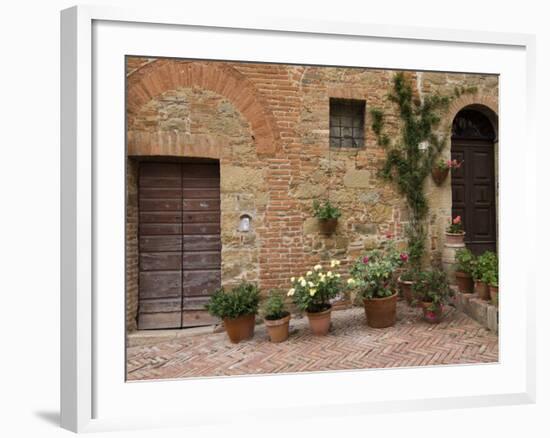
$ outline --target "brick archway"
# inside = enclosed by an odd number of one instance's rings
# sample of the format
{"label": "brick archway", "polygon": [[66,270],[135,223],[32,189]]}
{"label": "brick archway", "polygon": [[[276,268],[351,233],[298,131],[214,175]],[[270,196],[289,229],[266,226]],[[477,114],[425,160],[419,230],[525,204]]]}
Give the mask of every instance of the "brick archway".
{"label": "brick archway", "polygon": [[[256,148],[256,152],[260,155],[273,155],[279,148],[279,135],[274,120],[263,100],[252,83],[234,68],[223,64],[217,65],[203,63],[195,61],[157,60],[146,64],[129,75],[127,79],[127,106],[128,126],[132,125],[135,115],[144,104],[167,91],[179,88],[198,87],[212,91],[228,99],[250,124]],[[128,136],[129,151],[138,150],[151,151],[151,142],[158,143],[157,147],[163,150],[173,150],[174,142],[178,142],[180,136],[176,133],[163,133],[157,136]],[[209,156],[217,154],[216,149],[220,146],[215,142],[205,149]],[[181,135],[181,141],[189,140],[185,135]],[[200,156],[200,151],[194,151],[193,156]],[[200,144],[193,147],[202,149]]]}
{"label": "brick archway", "polygon": [[447,126],[450,130],[454,119],[458,112],[466,107],[474,107],[487,115],[493,126],[496,132],[498,132],[497,120],[498,114],[498,99],[494,96],[477,93],[472,94],[466,93],[454,100],[453,100],[446,115],[445,122],[443,126]]}

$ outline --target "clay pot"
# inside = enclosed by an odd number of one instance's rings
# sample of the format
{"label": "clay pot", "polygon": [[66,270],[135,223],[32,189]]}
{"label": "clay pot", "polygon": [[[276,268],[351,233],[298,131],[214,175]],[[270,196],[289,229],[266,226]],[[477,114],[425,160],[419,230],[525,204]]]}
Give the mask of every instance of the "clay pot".
{"label": "clay pot", "polygon": [[449,172],[449,168],[446,168],[442,169],[436,166],[432,168],[432,178],[433,180],[438,186],[442,184],[445,180]]}
{"label": "clay pot", "polygon": [[242,340],[248,339],[252,337],[254,333],[255,321],[255,314],[250,314],[248,315],[243,315],[239,317],[233,319],[229,318],[224,318],[224,325],[229,338],[232,343],[238,343]]}
{"label": "clay pot", "polygon": [[430,310],[429,308],[432,303],[428,302],[422,302],[421,305],[423,312],[423,318],[426,322],[433,323],[439,323],[443,318],[443,311],[444,307],[442,303],[438,307],[437,305],[435,310]]}
{"label": "clay pot", "polygon": [[469,274],[465,273],[461,271],[455,271],[455,275],[458,288],[460,292],[465,293],[473,293],[474,284],[472,276]]}
{"label": "clay pot", "polygon": [[409,305],[412,305],[413,298],[412,289],[413,282],[411,281],[403,281],[399,276],[398,281],[401,293],[403,297]]}
{"label": "clay pot", "polygon": [[267,329],[271,342],[276,343],[282,342],[288,339],[289,335],[289,328],[290,314],[288,314],[284,317],[276,320],[272,320],[264,319],[265,325]]}
{"label": "clay pot", "polygon": [[306,312],[309,322],[310,327],[313,334],[317,336],[322,336],[327,335],[330,327],[331,319],[331,312],[332,308],[327,309],[327,310],[319,312]]}
{"label": "clay pot", "polygon": [[448,245],[454,246],[463,247],[465,246],[464,242],[465,232],[457,233],[450,233],[446,232],[445,234],[446,238],[446,242],[444,242]]}
{"label": "clay pot", "polygon": [[487,300],[490,298],[489,289],[488,285],[484,282],[477,279],[474,283],[474,290],[477,295],[480,299]]}
{"label": "clay pot", "polygon": [[491,302],[493,305],[497,306],[498,304],[498,294],[499,290],[498,286],[489,285],[489,291]]}
{"label": "clay pot", "polygon": [[375,328],[384,328],[389,327],[395,324],[396,318],[397,292],[392,295],[392,296],[381,298],[364,299],[364,307],[368,326]]}
{"label": "clay pot", "polygon": [[330,235],[334,233],[336,229],[338,221],[338,219],[334,218],[330,219],[320,219],[319,222],[319,226],[321,233],[326,235]]}

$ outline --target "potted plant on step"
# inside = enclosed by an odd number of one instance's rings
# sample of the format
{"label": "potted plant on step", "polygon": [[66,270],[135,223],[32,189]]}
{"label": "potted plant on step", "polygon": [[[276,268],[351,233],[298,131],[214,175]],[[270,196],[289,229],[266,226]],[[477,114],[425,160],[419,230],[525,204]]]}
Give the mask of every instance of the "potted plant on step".
{"label": "potted plant on step", "polygon": [[455,257],[456,263],[455,277],[459,291],[463,293],[473,293],[474,284],[472,274],[476,261],[475,255],[467,248],[461,248],[456,251]]}
{"label": "potted plant on step", "polygon": [[272,292],[264,303],[263,308],[264,322],[268,332],[271,342],[278,343],[287,340],[289,335],[289,329],[290,313],[286,310],[283,297],[279,294]]}
{"label": "potted plant on step", "polygon": [[489,290],[489,294],[491,302],[494,306],[498,305],[498,294],[499,290],[498,285],[498,258],[495,253],[490,253],[491,255],[488,259],[488,265],[482,277],[482,280],[487,283]]}
{"label": "potted plant on step", "polygon": [[412,305],[413,299],[412,290],[412,286],[416,277],[418,273],[418,268],[412,267],[403,272],[398,278],[398,283],[401,293],[403,297],[406,301],[408,305]]}
{"label": "potted plant on step", "polygon": [[453,218],[452,217],[450,225],[446,228],[446,244],[456,246],[464,246],[464,238],[465,234],[464,230],[461,216],[457,216]]}
{"label": "potted plant on step", "polygon": [[438,323],[442,320],[445,303],[449,301],[453,294],[452,288],[451,290],[445,271],[435,268],[429,270],[420,272],[417,277],[413,286],[413,294],[415,301],[419,302],[422,308],[424,320],[430,323]]}
{"label": "potted plant on step", "polygon": [[[299,309],[305,312],[308,318],[310,327],[314,335],[326,335],[329,331],[331,320],[331,311],[332,307],[330,303],[331,299],[336,297],[342,288],[341,275],[329,269],[325,271],[321,265],[317,264],[309,271],[305,275],[298,278],[291,277],[291,286],[287,295],[291,297]],[[331,260],[331,269],[337,268],[341,263],[337,260]]]}
{"label": "potted plant on step", "polygon": [[348,281],[349,287],[358,289],[363,301],[367,322],[370,327],[377,328],[385,328],[395,324],[396,318],[397,291],[394,276],[395,269],[403,265],[407,255],[396,250],[393,242],[389,241],[385,248],[373,250],[358,259],[350,271],[351,277]]}
{"label": "potted plant on step", "polygon": [[480,299],[486,300],[490,300],[489,286],[487,282],[487,274],[497,262],[495,253],[491,251],[485,251],[484,253],[477,257],[472,274],[474,279],[474,291]]}
{"label": "potted plant on step", "polygon": [[232,343],[238,343],[242,340],[249,339],[254,335],[255,317],[258,311],[260,292],[257,286],[251,283],[243,282],[227,292],[222,288],[218,289],[211,297],[205,307],[210,314],[223,320],[225,328],[229,338]]}
{"label": "potted plant on step", "polygon": [[328,199],[322,205],[318,200],[314,200],[313,205],[313,212],[315,217],[319,220],[319,224],[321,232],[326,235],[330,235],[333,234],[337,226],[338,219],[341,215],[341,210],[337,207],[332,205]]}

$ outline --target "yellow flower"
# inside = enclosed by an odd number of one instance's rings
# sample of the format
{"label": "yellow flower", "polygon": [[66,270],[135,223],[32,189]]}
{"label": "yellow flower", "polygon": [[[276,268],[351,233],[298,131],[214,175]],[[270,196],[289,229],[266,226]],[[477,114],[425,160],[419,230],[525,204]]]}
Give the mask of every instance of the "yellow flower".
{"label": "yellow flower", "polygon": [[327,277],[332,278],[333,276],[332,271],[328,271],[327,273]]}
{"label": "yellow flower", "polygon": [[340,261],[338,260],[333,259],[330,264],[331,268],[333,268],[340,265]]}
{"label": "yellow flower", "polygon": [[300,277],[298,280],[299,282],[303,282],[304,281],[304,277]]}
{"label": "yellow flower", "polygon": [[296,289],[292,288],[290,289],[289,290],[287,296],[293,296],[295,292],[295,290]]}
{"label": "yellow flower", "polygon": [[322,268],[323,267],[319,264],[318,264],[314,266],[314,270],[317,271],[321,270]]}
{"label": "yellow flower", "polygon": [[309,290],[310,296],[314,296],[316,292],[316,289],[314,288],[312,288]]}
{"label": "yellow flower", "polygon": [[341,274],[337,273],[335,275],[336,278],[340,278],[341,276]]}
{"label": "yellow flower", "polygon": [[351,286],[355,285],[355,280],[352,278],[350,278],[347,280],[347,284]]}
{"label": "yellow flower", "polygon": [[295,281],[295,277],[291,277],[290,281],[293,282]]}
{"label": "yellow flower", "polygon": [[306,276],[311,276],[312,275],[312,271],[308,271],[306,274]]}
{"label": "yellow flower", "polygon": [[326,280],[325,276],[324,276],[320,278],[320,282],[323,283],[327,282],[326,281]]}

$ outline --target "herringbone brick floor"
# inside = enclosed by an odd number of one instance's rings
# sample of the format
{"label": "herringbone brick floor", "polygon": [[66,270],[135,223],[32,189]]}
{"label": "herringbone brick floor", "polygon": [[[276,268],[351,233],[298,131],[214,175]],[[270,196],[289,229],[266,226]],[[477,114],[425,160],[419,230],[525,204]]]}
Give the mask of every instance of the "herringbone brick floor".
{"label": "herringbone brick floor", "polygon": [[401,367],[448,364],[485,363],[498,361],[498,337],[464,314],[451,307],[447,307],[445,321],[436,325],[431,325],[421,320],[419,310],[410,308],[403,302],[398,302],[398,320],[395,326],[387,329],[373,329],[366,325],[363,309],[357,307],[332,313],[332,330],[326,337],[315,337],[310,334],[306,318],[291,320],[289,341],[278,344],[270,343],[264,325],[257,326],[253,339],[237,344],[231,344],[224,333],[183,337],[153,345],[129,347],[127,351],[127,380],[162,379],[207,376],[220,376],[273,373],[291,373],[303,371],[315,371]]}

